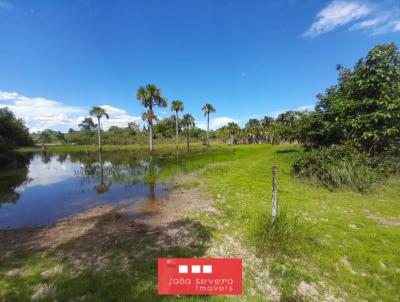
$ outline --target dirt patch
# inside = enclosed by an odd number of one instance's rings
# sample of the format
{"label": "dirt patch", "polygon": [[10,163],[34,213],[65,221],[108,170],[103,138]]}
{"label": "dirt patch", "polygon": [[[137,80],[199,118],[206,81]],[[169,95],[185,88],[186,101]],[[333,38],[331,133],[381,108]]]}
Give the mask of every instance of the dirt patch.
{"label": "dirt patch", "polygon": [[26,228],[11,230],[0,230],[0,250],[7,251],[21,249],[31,251],[45,251],[67,250],[63,247],[68,247],[68,257],[76,249],[81,257],[85,256],[84,250],[89,250],[97,253],[117,244],[143,236],[150,232],[167,232],[166,237],[179,237],[190,231],[184,229],[182,225],[175,229],[174,223],[184,218],[188,213],[200,210],[216,210],[211,207],[212,199],[205,193],[200,190],[183,188],[180,184],[197,178],[194,174],[181,176],[181,181],[170,184],[173,188],[169,193],[160,198],[147,198],[136,202],[132,205],[123,205],[98,207],[63,219],[50,226]]}
{"label": "dirt patch", "polygon": [[258,293],[269,298],[272,301],[279,301],[281,298],[281,292],[272,282],[270,275],[270,271],[266,268],[261,259],[248,249],[242,246],[242,244],[231,236],[225,235],[222,242],[214,242],[208,252],[211,257],[239,257],[243,259],[244,275],[248,274],[255,280],[253,287],[248,289],[251,296]]}
{"label": "dirt patch", "polygon": [[351,274],[356,275],[360,275],[364,277],[368,275],[367,274],[363,272],[361,272],[354,270],[350,261],[347,256],[345,256],[341,258],[341,262],[343,265]]}
{"label": "dirt patch", "polygon": [[347,256],[345,256],[341,258],[341,262],[347,270],[348,270],[353,274],[355,275],[359,273],[354,270],[353,270],[352,266]]}
{"label": "dirt patch", "polygon": [[93,246],[108,246],[109,244],[118,242],[120,238],[123,238],[132,233],[132,227],[138,227],[130,223],[129,219],[118,212],[120,210],[110,207],[99,207],[90,210],[59,221],[53,225],[45,227],[27,228],[12,230],[0,231],[0,247],[4,249],[17,249],[22,248],[26,250],[39,251],[51,250],[78,239],[84,246],[88,245]]}
{"label": "dirt patch", "polygon": [[381,215],[368,211],[367,212],[367,217],[383,225],[388,226],[400,227],[400,217],[390,217],[386,218],[381,216]]}
{"label": "dirt patch", "polygon": [[34,292],[31,297],[31,301],[37,301],[45,299],[43,298],[48,298],[54,296],[56,292],[56,289],[54,285],[52,284],[39,284],[34,287]]}
{"label": "dirt patch", "polygon": [[127,216],[135,217],[135,221],[138,223],[143,223],[155,227],[161,227],[166,224],[179,220],[187,214],[192,212],[196,212],[201,210],[210,211],[217,211],[212,206],[211,208],[212,201],[211,197],[207,194],[199,190],[183,188],[176,184],[176,186],[170,193],[161,198],[159,198],[155,201],[150,200],[146,200],[141,204],[137,204],[132,207],[123,208],[122,213],[129,215]]}
{"label": "dirt patch", "polygon": [[303,300],[312,300],[314,301],[318,299],[319,293],[315,285],[316,284],[309,283],[302,281],[298,286],[296,290],[296,296],[300,297]]}

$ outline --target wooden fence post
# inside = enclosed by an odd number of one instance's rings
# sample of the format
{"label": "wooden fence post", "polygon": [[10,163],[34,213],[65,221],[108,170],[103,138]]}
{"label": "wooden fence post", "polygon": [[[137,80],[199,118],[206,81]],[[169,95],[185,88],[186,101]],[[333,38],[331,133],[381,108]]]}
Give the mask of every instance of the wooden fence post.
{"label": "wooden fence post", "polygon": [[278,216],[278,206],[277,179],[277,166],[273,166],[272,171],[272,223],[274,224],[276,220],[277,214]]}

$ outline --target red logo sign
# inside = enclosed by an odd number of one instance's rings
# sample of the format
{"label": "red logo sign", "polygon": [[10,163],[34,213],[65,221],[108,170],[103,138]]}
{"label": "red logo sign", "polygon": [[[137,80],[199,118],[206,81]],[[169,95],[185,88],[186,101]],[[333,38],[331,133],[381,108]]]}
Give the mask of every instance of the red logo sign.
{"label": "red logo sign", "polygon": [[238,258],[221,259],[209,258],[158,258],[158,295],[238,295],[242,294],[242,259]]}

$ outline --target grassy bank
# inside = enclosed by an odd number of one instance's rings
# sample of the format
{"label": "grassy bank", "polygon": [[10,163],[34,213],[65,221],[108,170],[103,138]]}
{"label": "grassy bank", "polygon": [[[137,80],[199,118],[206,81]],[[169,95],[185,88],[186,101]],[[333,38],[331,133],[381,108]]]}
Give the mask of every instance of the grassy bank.
{"label": "grassy bank", "polygon": [[[118,301],[265,301],[273,300],[294,301],[301,299],[301,284],[308,293],[308,298],[323,301],[336,297],[349,301],[400,301],[400,209],[399,204],[400,180],[394,179],[374,191],[364,194],[349,190],[332,191],[295,180],[291,173],[291,164],[302,152],[299,146],[244,145],[232,147],[217,146],[222,150],[230,150],[217,156],[197,154],[196,158],[201,164],[189,166],[188,171],[200,171],[195,178],[177,185],[177,189],[193,188],[209,192],[215,201],[216,210],[192,214],[180,222],[179,227],[188,228],[185,236],[191,240],[185,245],[173,241],[167,244],[166,235],[172,226],[165,226],[164,230],[148,228],[133,239],[120,242],[110,240],[110,244],[95,253],[101,264],[76,269],[75,259],[82,263],[89,262],[92,247],[69,242],[51,251],[20,251],[0,249],[0,296],[9,301],[27,301],[33,296],[45,301],[59,300]],[[241,256],[244,262],[244,297],[157,297],[156,292],[156,257]],[[271,170],[273,165],[278,165],[278,193],[281,210],[285,212],[286,220],[282,223],[279,236],[268,234],[269,227],[267,220],[270,212],[271,196]],[[55,150],[96,151],[96,146],[51,146],[48,151],[58,152]],[[277,293],[274,297],[268,293],[267,286],[276,288]],[[146,147],[122,146],[123,150],[137,150]],[[115,149],[120,146],[104,147],[110,151]],[[164,147],[174,150],[174,145]]]}
{"label": "grassy bank", "polygon": [[[256,247],[265,260],[265,265],[270,268],[273,281],[282,291],[282,299],[296,299],[294,292],[301,282],[314,283],[317,290],[328,294],[329,290],[349,301],[370,300],[396,301],[400,299],[400,253],[400,209],[399,205],[400,181],[396,179],[370,193],[362,194],[350,190],[332,191],[295,181],[291,174],[291,164],[301,151],[298,147],[252,146],[240,146],[236,147],[246,154],[226,166],[216,169],[209,169],[205,174],[208,186],[217,197],[219,193],[218,208],[226,213],[226,217],[219,219],[227,226],[219,235],[224,238],[223,234],[236,234],[237,238],[243,238],[248,244]],[[291,228],[294,223],[309,231],[298,234],[287,233],[288,242],[275,248],[268,242],[256,242],[254,237],[263,225],[263,213],[270,213],[271,193],[271,168],[275,163],[279,168],[278,187],[280,206],[292,220],[286,227]],[[315,240],[306,240],[310,236]]]}

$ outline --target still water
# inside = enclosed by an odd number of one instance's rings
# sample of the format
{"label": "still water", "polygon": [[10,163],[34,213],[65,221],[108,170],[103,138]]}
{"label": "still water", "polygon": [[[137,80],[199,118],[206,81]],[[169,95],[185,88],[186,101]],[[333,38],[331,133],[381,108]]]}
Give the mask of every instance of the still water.
{"label": "still water", "polygon": [[50,224],[60,219],[91,208],[107,204],[133,204],[144,198],[149,198],[153,200],[167,193],[168,189],[166,185],[156,182],[164,166],[169,166],[151,159],[139,159],[128,153],[118,152],[100,154],[51,154],[45,153],[28,154],[21,168],[10,170],[0,171],[0,229],[16,228]]}

